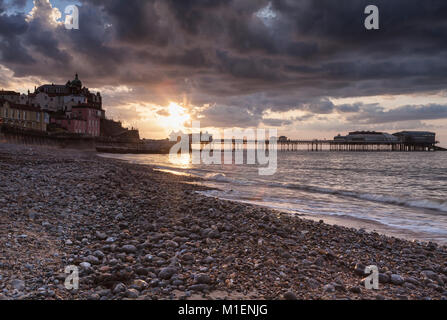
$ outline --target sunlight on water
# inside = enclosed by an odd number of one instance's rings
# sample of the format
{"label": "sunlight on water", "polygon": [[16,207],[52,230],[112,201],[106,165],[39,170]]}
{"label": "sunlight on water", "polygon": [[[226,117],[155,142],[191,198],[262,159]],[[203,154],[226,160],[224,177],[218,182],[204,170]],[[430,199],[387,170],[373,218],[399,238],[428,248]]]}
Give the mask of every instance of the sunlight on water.
{"label": "sunlight on water", "polygon": [[406,233],[418,233],[424,239],[447,243],[447,152],[422,152],[414,153],[382,152],[360,153],[330,152],[299,152],[278,152],[278,170],[273,176],[259,176],[257,166],[237,165],[192,165],[190,155],[176,157],[175,163],[170,163],[168,155],[107,155],[134,162],[153,165],[157,168],[175,173],[186,174],[202,178],[206,186],[220,189],[208,193],[209,195],[226,199],[257,204],[310,216],[323,216],[356,219],[382,225]]}
{"label": "sunlight on water", "polygon": [[189,154],[179,154],[177,155],[173,155],[169,157],[169,163],[174,166],[174,167],[183,169],[187,169],[191,168],[191,155]]}

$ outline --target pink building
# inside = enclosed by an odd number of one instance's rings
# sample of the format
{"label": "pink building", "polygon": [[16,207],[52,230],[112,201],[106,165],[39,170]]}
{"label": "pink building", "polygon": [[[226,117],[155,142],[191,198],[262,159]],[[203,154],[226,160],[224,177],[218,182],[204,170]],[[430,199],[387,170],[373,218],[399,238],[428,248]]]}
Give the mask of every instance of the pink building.
{"label": "pink building", "polygon": [[51,118],[51,122],[58,125],[66,130],[71,133],[87,135],[91,136],[96,137],[100,136],[100,121],[103,116],[103,110],[97,107],[87,104],[82,104],[75,106],[73,106],[71,112],[64,113],[58,113],[54,114]]}

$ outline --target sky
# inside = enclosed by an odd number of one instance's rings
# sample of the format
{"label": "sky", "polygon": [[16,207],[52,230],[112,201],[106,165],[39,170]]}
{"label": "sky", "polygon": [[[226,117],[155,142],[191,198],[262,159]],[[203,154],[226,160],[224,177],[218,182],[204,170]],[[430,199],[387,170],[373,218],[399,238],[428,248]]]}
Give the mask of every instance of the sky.
{"label": "sky", "polygon": [[[140,129],[141,136],[147,138],[166,138],[172,130],[182,130],[190,120],[200,120],[201,126],[211,132],[227,128],[277,128],[279,134],[294,138],[328,138],[355,130],[371,130],[393,132],[404,130],[433,130],[443,146],[447,146],[447,2],[443,0],[336,0],[135,0],[129,1],[107,0],[52,1],[0,0],[0,88],[23,92],[45,83],[66,83],[77,72],[84,85],[102,94],[104,107],[108,116]],[[68,30],[63,26],[65,6],[75,4],[79,6],[79,30]],[[365,7],[371,3],[379,8],[380,30],[365,30]]]}

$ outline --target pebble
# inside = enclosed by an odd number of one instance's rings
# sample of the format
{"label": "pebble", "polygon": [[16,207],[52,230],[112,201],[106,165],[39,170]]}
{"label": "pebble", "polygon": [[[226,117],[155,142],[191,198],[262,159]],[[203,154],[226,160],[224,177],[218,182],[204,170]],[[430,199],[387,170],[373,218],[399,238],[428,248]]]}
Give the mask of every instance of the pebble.
{"label": "pebble", "polygon": [[[418,242],[410,242],[377,234],[305,220],[263,208],[221,200],[196,193],[197,186],[182,183],[185,177],[175,177],[140,166],[82,155],[75,156],[65,151],[60,155],[55,148],[48,157],[35,153],[32,157],[23,152],[16,154],[0,145],[0,169],[7,186],[0,184],[0,237],[3,241],[0,269],[0,295],[6,299],[32,298],[47,299],[172,299],[178,290],[184,298],[214,290],[225,291],[230,300],[238,294],[257,299],[434,299],[446,298],[447,269],[445,258],[447,251],[445,246]],[[365,278],[364,265],[377,265],[380,271],[379,278],[380,292],[366,289],[358,283],[361,276]],[[68,265],[80,265],[80,288],[77,292],[66,290],[64,268]],[[12,286],[12,279],[24,279],[23,285]],[[20,205],[14,199],[23,192],[27,192]],[[23,170],[17,170],[18,162]]]}
{"label": "pebble", "polygon": [[360,287],[358,286],[354,286],[350,288],[349,291],[353,293],[360,294],[362,291]]}
{"label": "pebble", "polygon": [[119,283],[115,285],[113,289],[113,293],[116,294],[126,291],[126,287],[123,283]]}
{"label": "pebble", "polygon": [[403,277],[401,276],[396,274],[392,274],[390,278],[391,283],[397,285],[402,285],[405,281]]}
{"label": "pebble", "polygon": [[211,279],[209,275],[205,274],[199,274],[194,277],[194,279],[195,283],[200,284],[209,284],[211,283]]}
{"label": "pebble", "polygon": [[137,290],[133,289],[128,289],[126,293],[126,296],[129,298],[135,299],[138,298],[139,294],[139,292]]}
{"label": "pebble", "polygon": [[25,290],[25,281],[19,279],[15,279],[11,281],[11,286],[15,289],[19,291],[21,291]]}
{"label": "pebble", "polygon": [[122,251],[123,251],[127,253],[134,253],[138,250],[137,249],[134,245],[125,245],[122,247]]}
{"label": "pebble", "polygon": [[169,280],[176,272],[176,270],[175,269],[171,267],[169,267],[161,269],[158,275],[159,278],[165,280]]}
{"label": "pebble", "polygon": [[295,294],[293,292],[289,291],[287,292],[283,295],[283,298],[286,300],[297,300],[297,298]]}

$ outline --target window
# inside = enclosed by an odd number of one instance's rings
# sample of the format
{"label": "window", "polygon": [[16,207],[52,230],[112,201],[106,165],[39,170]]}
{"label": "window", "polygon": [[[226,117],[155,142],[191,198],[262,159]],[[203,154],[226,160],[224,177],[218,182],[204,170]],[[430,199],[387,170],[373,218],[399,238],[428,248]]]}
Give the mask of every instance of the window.
{"label": "window", "polygon": [[23,111],[23,119],[26,120],[27,119],[27,115],[26,111]]}
{"label": "window", "polygon": [[40,112],[36,112],[36,121],[39,122],[40,122]]}

